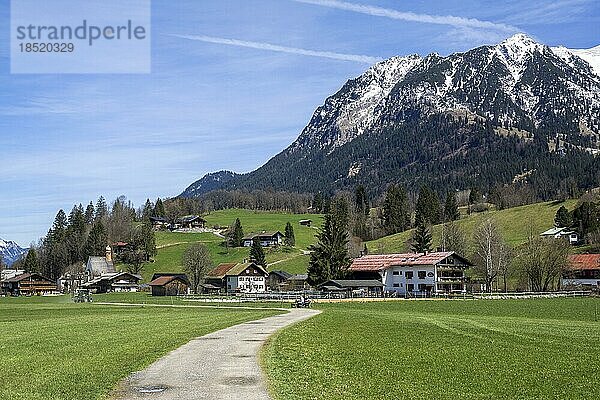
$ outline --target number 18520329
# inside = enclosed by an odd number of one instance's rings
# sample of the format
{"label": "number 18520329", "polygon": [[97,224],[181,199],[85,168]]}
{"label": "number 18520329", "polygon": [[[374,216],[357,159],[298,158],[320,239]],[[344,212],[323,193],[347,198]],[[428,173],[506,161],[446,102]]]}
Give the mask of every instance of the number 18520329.
{"label": "number 18520329", "polygon": [[24,53],[69,53],[74,52],[75,48],[73,43],[29,43],[19,43],[20,51]]}

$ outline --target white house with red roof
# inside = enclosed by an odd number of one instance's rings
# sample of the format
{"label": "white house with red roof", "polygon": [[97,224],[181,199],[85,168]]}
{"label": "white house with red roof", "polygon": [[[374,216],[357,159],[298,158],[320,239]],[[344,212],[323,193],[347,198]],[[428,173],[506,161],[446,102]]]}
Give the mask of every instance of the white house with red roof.
{"label": "white house with red roof", "polygon": [[472,263],[463,257],[453,252],[433,252],[431,253],[408,253],[377,255],[369,255],[354,259],[349,269],[353,277],[357,279],[379,279],[383,283],[385,292],[396,292],[400,294],[429,294],[462,293],[466,291],[465,277],[464,273],[467,268],[471,267]]}
{"label": "white house with red roof", "polygon": [[574,255],[570,255],[567,270],[562,274],[561,285],[563,287],[600,287],[600,254],[578,254]]}

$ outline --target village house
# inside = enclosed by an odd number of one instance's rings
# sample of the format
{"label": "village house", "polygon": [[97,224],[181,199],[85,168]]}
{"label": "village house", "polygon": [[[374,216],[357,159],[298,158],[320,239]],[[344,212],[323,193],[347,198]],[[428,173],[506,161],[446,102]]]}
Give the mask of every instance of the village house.
{"label": "village house", "polygon": [[152,226],[152,227],[155,231],[166,230],[170,228],[170,223],[168,219],[164,217],[149,217],[150,222]]}
{"label": "village house", "polygon": [[38,273],[23,273],[6,279],[1,282],[1,292],[15,296],[47,295],[59,293],[58,292],[56,283]]}
{"label": "village house", "polygon": [[139,289],[139,281],[143,278],[139,275],[126,272],[115,272],[113,273],[107,273],[93,279],[83,284],[82,283],[82,288],[89,289],[94,293],[126,292],[137,292]]}
{"label": "village house", "polygon": [[375,279],[382,282],[386,292],[395,292],[402,295],[421,294],[427,294],[462,293],[466,291],[465,277],[464,273],[466,269],[472,266],[471,262],[453,252],[433,252],[431,253],[411,253],[376,255],[368,255],[354,259],[349,269],[352,276],[356,279]]}
{"label": "village house", "polygon": [[242,240],[242,245],[245,247],[251,247],[254,241],[257,239],[262,247],[267,247],[278,246],[283,244],[284,235],[280,231],[272,232],[268,232],[264,231],[260,233],[256,233],[245,236]]}
{"label": "village house", "polygon": [[563,227],[554,227],[540,234],[540,236],[548,238],[563,239],[567,240],[571,245],[575,245],[579,244],[579,237],[578,233],[567,228]]}
{"label": "village house", "polygon": [[307,219],[302,219],[304,220],[300,220],[299,223],[302,227],[303,226],[311,227],[312,221],[313,220]]}
{"label": "village house", "polygon": [[249,263],[245,262],[243,263],[228,263],[220,264],[207,275],[205,282],[214,286],[218,286],[228,293],[234,293],[238,292],[245,293],[261,293],[267,291],[267,280],[269,275],[267,271],[261,266],[251,262]]}
{"label": "village house", "polygon": [[563,274],[561,278],[561,287],[566,288],[600,288],[600,254],[578,254],[569,256],[567,269]]}
{"label": "village house", "polygon": [[176,219],[173,228],[177,230],[187,230],[200,229],[204,229],[206,224],[206,220],[199,216],[195,215],[187,215],[189,216],[184,216]]}
{"label": "village house", "polygon": [[104,257],[98,256],[91,256],[89,257],[85,267],[85,272],[89,280],[104,274],[114,273],[116,272],[114,266],[111,247],[107,245]]}
{"label": "village house", "polygon": [[151,287],[152,296],[170,296],[185,295],[189,293],[190,287],[190,283],[186,274],[166,273],[155,273],[148,285]]}
{"label": "village house", "polygon": [[307,290],[311,287],[307,284],[308,275],[304,274],[292,274],[288,272],[284,271],[270,271],[268,279],[268,286],[270,290],[275,291],[298,291]]}

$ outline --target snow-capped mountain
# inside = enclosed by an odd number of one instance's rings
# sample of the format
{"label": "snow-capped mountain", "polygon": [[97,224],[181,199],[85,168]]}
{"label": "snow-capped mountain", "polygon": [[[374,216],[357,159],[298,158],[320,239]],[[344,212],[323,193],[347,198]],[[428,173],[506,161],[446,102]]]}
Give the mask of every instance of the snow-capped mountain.
{"label": "snow-capped mountain", "polygon": [[[523,34],[517,34],[496,45],[479,47],[465,52],[443,56],[433,53],[425,57],[415,55],[391,58],[373,66],[360,76],[347,82],[318,108],[295,142],[256,171],[235,177],[217,187],[227,189],[272,189],[313,192],[319,190],[350,189],[359,182],[379,193],[389,182],[399,182],[411,187],[426,183],[438,185],[441,190],[479,185],[487,188],[512,182],[513,178],[524,171],[536,170],[528,178],[531,182],[567,179],[580,186],[600,185],[599,178],[592,171],[599,167],[600,137],[600,46],[587,50],[571,50],[564,47],[548,47]],[[540,197],[551,197],[551,189]]]}
{"label": "snow-capped mountain", "polygon": [[18,244],[13,241],[6,241],[0,238],[0,257],[2,257],[5,264],[8,266],[12,265],[15,261],[19,260],[28,250],[21,248]]}

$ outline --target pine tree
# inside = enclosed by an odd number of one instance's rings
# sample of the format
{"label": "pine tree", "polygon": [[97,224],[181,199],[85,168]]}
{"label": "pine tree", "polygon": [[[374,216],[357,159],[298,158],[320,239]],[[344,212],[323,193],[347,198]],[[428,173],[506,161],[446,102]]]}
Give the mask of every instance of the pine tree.
{"label": "pine tree", "polygon": [[295,237],[293,227],[291,223],[287,222],[285,229],[285,237],[284,242],[286,246],[293,247],[295,246]]}
{"label": "pine tree", "polygon": [[324,205],[324,201],[323,196],[321,192],[317,192],[314,196],[312,203],[313,212],[319,213],[323,212]]}
{"label": "pine tree", "polygon": [[366,216],[368,216],[370,212],[370,204],[369,200],[368,195],[364,186],[360,185],[356,187],[355,194],[355,198],[356,212],[359,214],[363,214]]}
{"label": "pine tree", "polygon": [[159,198],[155,201],[154,214],[153,216],[158,217],[166,217],[166,214],[164,205],[161,199]]}
{"label": "pine tree", "polygon": [[75,206],[70,213],[68,219],[68,225],[65,234],[65,244],[68,254],[68,266],[83,261],[83,256],[82,252],[86,239],[86,228],[85,217],[81,203],[79,206]]}
{"label": "pine tree", "polygon": [[102,221],[100,219],[94,223],[86,241],[84,248],[84,257],[86,258],[90,256],[100,256],[105,254],[105,250],[108,242],[108,237]]}
{"label": "pine tree", "polygon": [[149,219],[154,213],[154,207],[152,203],[149,199],[147,199],[142,209],[141,214],[141,220],[146,223]]}
{"label": "pine tree", "polygon": [[412,250],[417,253],[425,253],[431,251],[432,241],[432,237],[428,227],[425,221],[421,217],[417,222],[415,230],[413,234],[412,241]]}
{"label": "pine tree", "polygon": [[422,220],[426,223],[436,224],[440,222],[440,211],[441,209],[439,199],[436,193],[427,186],[423,185],[420,190],[417,202],[415,208],[415,225],[418,220]]}
{"label": "pine tree", "polygon": [[23,267],[22,267],[26,273],[39,272],[39,265],[36,251],[34,248],[30,248],[27,254],[23,263]]}
{"label": "pine tree", "polygon": [[410,226],[410,213],[408,203],[408,198],[405,191],[402,187],[394,185],[389,185],[386,193],[383,208],[383,222],[386,233],[393,234],[407,230]]}
{"label": "pine tree", "polygon": [[237,217],[232,226],[229,230],[229,239],[233,247],[238,247],[242,245],[242,241],[244,236],[243,228],[241,222],[239,218],[238,219]]}
{"label": "pine tree", "polygon": [[52,227],[44,240],[44,246],[47,252],[46,262],[42,272],[50,278],[53,279],[57,279],[61,275],[63,270],[68,266],[69,258],[66,243],[67,216],[61,208],[56,216]]}
{"label": "pine tree", "polygon": [[445,202],[444,211],[445,221],[454,221],[460,219],[460,214],[456,197],[454,192],[448,191]]}
{"label": "pine tree", "polygon": [[95,210],[93,203],[94,202],[90,202],[87,206],[84,215],[86,225],[90,225],[94,222]]}
{"label": "pine tree", "polygon": [[106,201],[103,196],[100,196],[97,202],[96,207],[95,219],[96,221],[101,220],[108,216],[108,207]]}
{"label": "pine tree", "polygon": [[557,211],[554,219],[556,228],[557,227],[571,227],[573,223],[573,220],[571,215],[565,206],[561,206]]}
{"label": "pine tree", "polygon": [[265,267],[267,266],[265,254],[263,249],[258,238],[254,238],[250,251],[250,261],[258,265]]}
{"label": "pine tree", "polygon": [[348,237],[347,232],[331,214],[326,214],[324,218],[324,222],[322,227],[317,235],[318,243],[310,246],[311,257],[308,269],[309,281],[310,285],[317,285],[331,279],[338,279],[344,277],[350,264],[350,259],[348,253]]}

